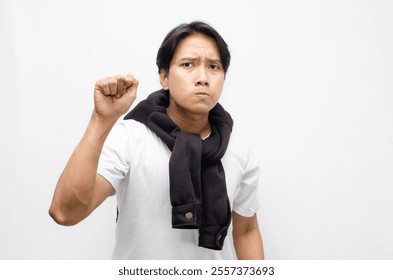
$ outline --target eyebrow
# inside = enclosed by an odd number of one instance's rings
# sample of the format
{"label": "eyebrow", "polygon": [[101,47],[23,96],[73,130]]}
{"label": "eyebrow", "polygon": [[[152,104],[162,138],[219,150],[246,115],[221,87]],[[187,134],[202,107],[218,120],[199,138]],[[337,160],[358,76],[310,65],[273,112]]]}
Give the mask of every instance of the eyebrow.
{"label": "eyebrow", "polygon": [[[179,60],[181,61],[195,61],[199,59],[199,57],[184,57]],[[208,59],[209,62],[214,63],[221,64],[221,59]]]}

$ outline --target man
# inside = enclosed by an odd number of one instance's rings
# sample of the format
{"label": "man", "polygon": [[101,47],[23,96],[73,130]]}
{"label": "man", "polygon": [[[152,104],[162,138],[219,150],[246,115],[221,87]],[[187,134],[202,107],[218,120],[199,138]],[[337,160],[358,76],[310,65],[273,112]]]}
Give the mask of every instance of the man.
{"label": "man", "polygon": [[[63,225],[73,225],[84,219],[109,196],[116,194],[118,205],[118,215],[114,259],[236,259],[263,259],[263,246],[256,215],[259,204],[256,193],[258,183],[259,169],[253,153],[235,129],[231,117],[218,103],[230,61],[230,54],[224,39],[210,26],[200,21],[178,26],[168,33],[158,52],[157,62],[162,89],[152,94],[145,100],[141,102],[122,120],[118,121],[119,117],[126,113],[136,98],[138,82],[132,75],[109,77],[96,82],[94,94],[94,109],[85,134],[76,148],[58,181],[49,213],[56,222]],[[232,234],[227,235],[228,230],[232,230]]]}

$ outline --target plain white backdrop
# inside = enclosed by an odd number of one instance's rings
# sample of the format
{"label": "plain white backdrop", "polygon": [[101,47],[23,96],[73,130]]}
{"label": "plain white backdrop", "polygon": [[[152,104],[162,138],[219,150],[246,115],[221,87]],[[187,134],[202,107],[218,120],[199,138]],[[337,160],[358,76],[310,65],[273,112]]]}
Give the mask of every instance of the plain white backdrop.
{"label": "plain white backdrop", "polygon": [[63,227],[54,223],[47,213],[57,180],[70,155],[83,134],[93,108],[93,88],[96,80],[107,76],[132,72],[140,81],[138,101],[159,87],[155,56],[166,33],[180,23],[201,20],[208,22],[220,32],[230,47],[232,58],[221,102],[253,142],[261,160],[262,175],[260,184],[262,207],[258,214],[267,259],[393,259],[393,4],[390,0],[276,1],[179,1],[122,1],[110,0],[93,1],[7,0],[0,3],[0,259],[109,259],[113,250],[116,210],[115,198],[109,198],[90,217],[74,227]]}

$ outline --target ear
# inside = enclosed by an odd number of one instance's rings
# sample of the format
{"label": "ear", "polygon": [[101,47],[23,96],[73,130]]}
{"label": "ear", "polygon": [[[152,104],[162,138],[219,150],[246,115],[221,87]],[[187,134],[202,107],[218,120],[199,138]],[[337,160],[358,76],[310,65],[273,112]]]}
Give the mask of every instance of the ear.
{"label": "ear", "polygon": [[160,83],[162,87],[164,90],[168,90],[169,89],[168,82],[168,77],[164,69],[162,67],[159,72],[160,79]]}

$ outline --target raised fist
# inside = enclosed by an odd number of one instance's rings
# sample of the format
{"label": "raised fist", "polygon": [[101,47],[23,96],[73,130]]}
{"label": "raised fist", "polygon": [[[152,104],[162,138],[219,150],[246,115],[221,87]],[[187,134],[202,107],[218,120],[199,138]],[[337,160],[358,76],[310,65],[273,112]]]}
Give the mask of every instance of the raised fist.
{"label": "raised fist", "polygon": [[129,73],[127,76],[119,75],[112,77],[108,77],[104,79],[97,81],[95,85],[94,95],[95,113],[101,118],[111,120],[117,120],[121,115],[126,113],[136,99],[137,89],[139,81],[133,77],[133,75]]}

